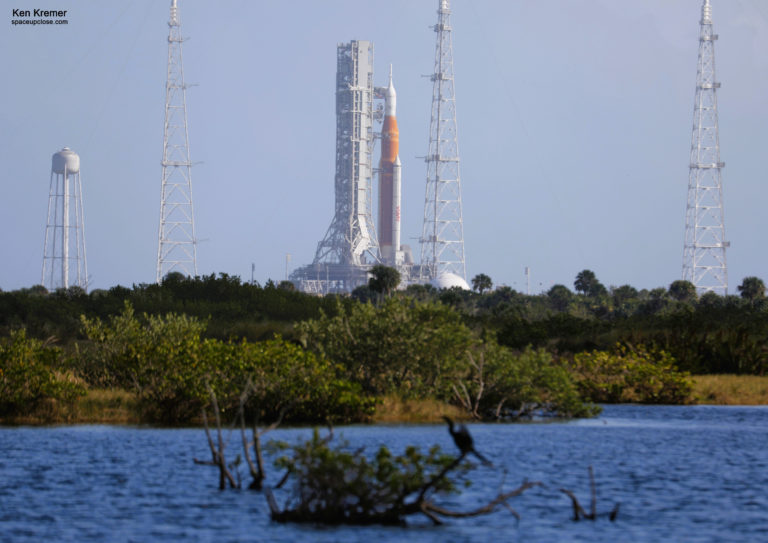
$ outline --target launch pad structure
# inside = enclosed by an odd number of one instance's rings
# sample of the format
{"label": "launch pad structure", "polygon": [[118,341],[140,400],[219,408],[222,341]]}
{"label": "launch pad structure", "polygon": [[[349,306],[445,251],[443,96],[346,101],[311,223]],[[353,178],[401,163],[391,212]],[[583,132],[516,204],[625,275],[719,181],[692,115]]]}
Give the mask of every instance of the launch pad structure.
{"label": "launch pad structure", "polygon": [[[438,23],[432,28],[437,35],[433,76],[433,91],[429,149],[426,159],[428,167],[421,248],[421,264],[415,266],[410,246],[401,244],[401,221],[402,167],[399,155],[399,134],[396,117],[396,100],[391,67],[388,87],[373,87],[373,44],[368,41],[353,41],[337,45],[335,212],[325,236],[318,244],[313,263],[297,269],[288,277],[300,291],[318,294],[348,292],[368,283],[370,268],[379,263],[399,270],[402,286],[417,282],[430,282],[439,287],[457,286],[467,289],[457,135],[449,0],[438,0]],[[377,137],[381,139],[381,158],[378,165],[378,231],[373,223],[372,209],[373,150]],[[383,111],[373,109],[374,97],[384,99]],[[380,134],[374,133],[374,119],[383,121]]]}
{"label": "launch pad structure", "polygon": [[[377,117],[373,104],[376,94],[386,99],[389,95],[394,108],[394,89],[391,82],[388,88],[375,88],[373,82],[373,44],[363,39],[337,44],[336,107],[335,206],[333,219],[324,237],[319,243],[312,263],[294,270],[288,278],[302,291],[317,294],[348,292],[359,286],[367,284],[371,267],[377,264],[395,264],[395,255],[401,251],[392,249],[392,228],[387,229],[387,258],[383,259],[373,218],[373,157],[376,135],[373,124]],[[397,226],[399,239],[399,200],[394,210],[391,194],[387,198],[389,215],[397,214]],[[389,176],[387,185],[392,191],[392,167],[396,165],[394,157],[385,164]],[[381,137],[388,137],[387,150],[392,153],[391,130]],[[397,125],[392,111],[388,126]],[[397,172],[399,178],[399,157],[395,157]],[[403,263],[406,259],[402,256],[400,268],[406,271]],[[381,176],[382,166],[378,169]]]}

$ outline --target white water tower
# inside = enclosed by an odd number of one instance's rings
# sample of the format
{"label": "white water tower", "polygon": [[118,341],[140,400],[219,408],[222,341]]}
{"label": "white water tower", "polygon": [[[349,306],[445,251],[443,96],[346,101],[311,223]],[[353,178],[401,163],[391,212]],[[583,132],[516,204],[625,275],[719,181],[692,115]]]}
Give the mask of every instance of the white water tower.
{"label": "white water tower", "polygon": [[77,285],[87,291],[87,274],[81,180],[80,173],[80,156],[66,147],[52,156],[52,163],[47,220],[46,224],[42,273],[42,284],[50,291]]}

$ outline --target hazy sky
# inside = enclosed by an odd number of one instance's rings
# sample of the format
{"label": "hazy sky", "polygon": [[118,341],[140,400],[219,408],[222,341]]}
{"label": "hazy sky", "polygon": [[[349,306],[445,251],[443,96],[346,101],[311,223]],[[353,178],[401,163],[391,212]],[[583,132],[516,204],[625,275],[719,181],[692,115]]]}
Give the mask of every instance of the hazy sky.
{"label": "hazy sky", "polygon": [[[680,278],[701,0],[453,0],[452,14],[467,276],[486,272],[495,282],[525,291],[524,267],[530,266],[533,293],[562,282],[572,288],[575,273],[589,267],[605,285],[664,286]],[[432,84],[421,76],[433,70],[437,0],[210,1],[181,0],[185,79],[194,86],[187,93],[193,176],[199,273],[225,272],[250,279],[252,262],[258,282],[285,277],[285,253],[291,253],[291,268],[309,263],[333,216],[336,44],[358,38],[375,42],[376,84],[385,84],[390,62],[394,67],[403,172],[403,242],[412,244],[418,259],[424,197],[428,135]],[[7,290],[39,284],[52,154],[66,145],[80,154],[90,288],[148,282],[155,279],[166,71],[169,1],[19,0],[5,5],[0,42],[2,63],[0,151],[4,165],[0,186],[0,288]],[[766,153],[768,139],[768,4],[763,0],[712,0],[715,32],[721,36],[715,47],[722,160],[730,293],[746,275],[768,278]],[[48,8],[67,9],[67,26],[11,27],[11,8]]]}

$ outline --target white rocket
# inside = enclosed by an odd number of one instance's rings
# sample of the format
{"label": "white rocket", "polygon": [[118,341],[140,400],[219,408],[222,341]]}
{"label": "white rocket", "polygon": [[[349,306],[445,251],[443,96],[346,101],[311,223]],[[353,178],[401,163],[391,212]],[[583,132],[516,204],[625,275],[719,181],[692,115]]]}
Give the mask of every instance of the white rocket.
{"label": "white rocket", "polygon": [[381,138],[381,157],[379,165],[379,242],[381,254],[384,263],[391,265],[403,264],[403,254],[400,243],[401,231],[401,162],[399,158],[399,133],[396,117],[396,93],[392,79],[392,69],[390,65],[390,75],[388,87],[384,91],[385,104]]}

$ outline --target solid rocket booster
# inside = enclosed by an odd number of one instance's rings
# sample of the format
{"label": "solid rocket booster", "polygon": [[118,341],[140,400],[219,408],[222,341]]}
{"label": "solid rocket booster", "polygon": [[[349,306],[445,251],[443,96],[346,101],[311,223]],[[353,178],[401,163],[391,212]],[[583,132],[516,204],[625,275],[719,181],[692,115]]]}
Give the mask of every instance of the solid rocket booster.
{"label": "solid rocket booster", "polygon": [[381,138],[381,157],[379,165],[379,242],[382,259],[389,264],[397,264],[400,247],[401,185],[401,163],[399,157],[399,134],[396,117],[396,94],[392,79],[392,69],[390,65],[390,74],[389,83],[384,93],[385,103],[384,115]]}

